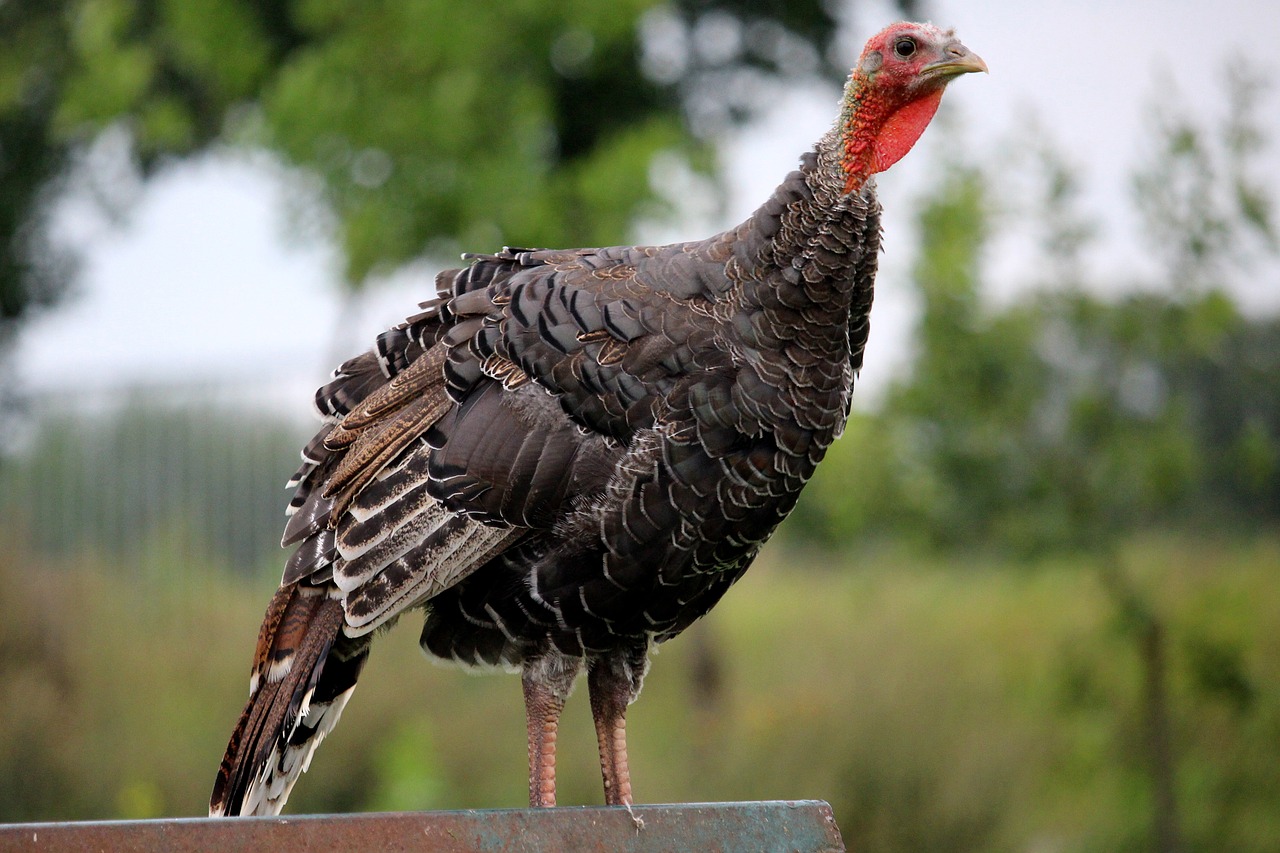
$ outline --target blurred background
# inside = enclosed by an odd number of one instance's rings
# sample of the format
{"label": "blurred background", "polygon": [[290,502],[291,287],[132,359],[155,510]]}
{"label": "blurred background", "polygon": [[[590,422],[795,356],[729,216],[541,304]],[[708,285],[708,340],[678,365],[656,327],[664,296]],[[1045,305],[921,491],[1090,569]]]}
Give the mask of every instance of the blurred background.
{"label": "blurred background", "polygon": [[[0,613],[0,821],[200,815],[243,696],[257,624],[282,567],[283,486],[311,429],[310,394],[332,368],[433,293],[432,276],[463,252],[704,237],[747,216],[833,120],[841,82],[869,34],[903,16],[953,25],[993,72],[959,81],[915,153],[879,179],[887,232],[870,348],[849,428],[764,556],[710,617],[662,650],[631,717],[634,783],[643,802],[817,797],[831,802],[846,839],[856,850],[1277,850],[1280,838],[1280,102],[1271,73],[1280,20],[1263,0],[1016,3],[706,0],[476,4],[329,0],[0,0]],[[408,625],[383,638],[355,700],[291,800],[291,812],[523,806],[526,774],[519,681],[428,666]],[[563,804],[599,802],[595,744],[584,699],[570,701],[559,764]]]}

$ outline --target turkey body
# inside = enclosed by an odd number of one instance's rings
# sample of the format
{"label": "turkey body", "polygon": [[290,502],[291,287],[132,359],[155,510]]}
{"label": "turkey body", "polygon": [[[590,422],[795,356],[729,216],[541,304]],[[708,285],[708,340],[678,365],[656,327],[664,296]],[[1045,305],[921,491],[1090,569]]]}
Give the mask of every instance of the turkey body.
{"label": "turkey body", "polygon": [[[845,422],[867,335],[879,241],[879,211],[872,181],[848,194],[833,130],[746,223],[706,240],[666,246],[534,251],[504,250],[437,277],[438,297],[378,340],[375,349],[345,363],[315,397],[325,425],[304,451],[284,541],[295,548],[260,635],[250,699],[223,761],[212,803],[213,814],[276,812],[350,695],[376,629],[415,609],[426,609],[421,644],[430,655],[468,665],[521,669],[530,720],[531,765],[546,707],[554,717],[580,669],[588,670],[608,792],[611,758],[604,757],[625,705],[638,695],[651,645],[674,637],[709,610],[741,575],[786,514]],[[531,802],[543,783],[533,769]]]}
{"label": "turkey body", "polygon": [[650,642],[670,640],[707,612],[740,576],[787,513],[845,421],[866,334],[878,232],[878,212],[869,191],[833,218],[805,220],[812,169],[796,173],[747,226],[709,240],[672,246],[505,253],[444,277],[447,321],[429,319],[422,331],[452,346],[446,369],[455,406],[425,441],[431,492],[448,509],[483,523],[525,531],[467,577],[431,598],[421,642],[428,653],[467,664],[518,666],[551,650],[573,658],[624,652],[641,660]]}

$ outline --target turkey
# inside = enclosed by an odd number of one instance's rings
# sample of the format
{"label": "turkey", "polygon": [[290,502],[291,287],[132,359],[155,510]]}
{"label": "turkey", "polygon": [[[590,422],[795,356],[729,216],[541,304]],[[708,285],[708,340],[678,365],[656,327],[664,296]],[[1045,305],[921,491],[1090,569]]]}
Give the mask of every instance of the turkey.
{"label": "turkey", "polygon": [[844,426],[866,343],[881,225],[872,177],[910,150],[933,116],[948,81],[987,66],[949,31],[928,24],[898,23],[871,37],[848,80],[838,121],[748,221],[706,240],[663,246],[554,250],[507,249],[438,275],[437,297],[378,338],[374,349],[343,364],[315,398],[324,425],[303,452],[282,544],[294,548],[258,635],[247,705],[234,729],[211,798],[211,815],[277,814],[323,738],[333,729],[354,688],[375,633],[414,609],[426,614],[420,644],[429,655],[474,667],[518,669],[527,713],[530,805],[555,805],[555,748],[559,716],[576,678],[585,670],[607,804],[632,804],[625,737],[625,708],[639,695],[652,646],[673,638],[710,610],[750,565]]}

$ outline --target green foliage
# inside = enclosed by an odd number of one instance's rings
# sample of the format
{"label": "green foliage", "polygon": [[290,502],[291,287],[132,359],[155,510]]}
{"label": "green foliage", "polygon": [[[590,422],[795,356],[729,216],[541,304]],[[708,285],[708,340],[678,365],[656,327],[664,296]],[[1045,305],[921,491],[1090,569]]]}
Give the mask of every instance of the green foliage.
{"label": "green foliage", "polygon": [[[1169,283],[1176,289],[1212,287],[1244,259],[1250,258],[1253,245],[1274,251],[1280,245],[1273,216],[1274,201],[1257,169],[1256,158],[1266,154],[1270,142],[1259,119],[1265,79],[1247,66],[1232,65],[1227,77],[1227,111],[1212,133],[1167,100],[1156,103],[1152,111],[1156,149],[1133,174],[1135,204],[1141,214],[1153,249],[1164,265]],[[1172,85],[1162,88],[1176,99]]]}
{"label": "green foliage", "polygon": [[[871,568],[823,555],[820,566],[794,554],[771,552],[692,633],[663,647],[628,723],[637,793],[647,801],[822,797],[831,801],[846,838],[863,850],[1143,849],[1148,799],[1137,660],[1087,559],[1010,563],[883,554]],[[202,812],[224,742],[243,700],[252,642],[269,587],[178,564],[143,584],[110,565],[69,567],[6,551],[0,558],[0,692],[0,821],[197,815]],[[1165,615],[1169,634],[1171,703],[1189,849],[1271,850],[1280,836],[1280,776],[1273,755],[1280,710],[1280,590],[1273,581],[1280,548],[1273,538],[1229,546],[1169,538],[1128,542],[1121,553],[1141,594]],[[524,728],[518,680],[511,676],[475,677],[424,662],[411,618],[380,639],[352,703],[291,798],[290,812],[521,806],[525,797]],[[594,735],[584,697],[570,700],[559,746],[562,803],[600,802]],[[716,690],[699,690],[707,646],[721,666]]]}
{"label": "green foliage", "polygon": [[35,0],[0,3],[0,33],[5,34],[0,56],[0,359],[11,344],[16,322],[32,310],[55,302],[75,269],[69,254],[56,250],[48,236],[50,198],[69,160],[66,146],[49,143],[57,78],[64,62],[65,40],[59,6]]}
{"label": "green foliage", "polygon": [[[375,267],[391,267],[422,254],[428,240],[455,240],[473,247],[474,240],[544,245],[617,240],[641,205],[653,197],[647,181],[648,162],[656,151],[688,144],[667,97],[637,74],[635,22],[649,2],[584,9],[571,4],[552,7],[534,3],[485,7],[443,2],[384,4],[330,2],[302,4],[297,22],[310,43],[284,63],[264,92],[262,102],[269,143],[293,163],[322,178],[327,205],[337,214],[351,282],[360,283]],[[580,98],[594,93],[588,129],[569,93]],[[597,192],[579,182],[583,172],[602,185]]]}
{"label": "green foliage", "polygon": [[[1246,245],[1266,246],[1269,202],[1252,173],[1251,159],[1266,143],[1240,95],[1223,142],[1184,117],[1162,126],[1158,155],[1145,163],[1137,182],[1148,231],[1163,238],[1162,287],[1118,288],[1082,281],[1080,254],[1091,234],[1073,199],[1079,182],[1050,148],[1039,150],[1045,272],[1008,305],[996,308],[985,294],[981,257],[992,222],[996,173],[951,160],[918,212],[922,246],[912,276],[922,304],[913,372],[891,389],[878,413],[856,416],[819,471],[783,535],[815,544],[841,547],[870,538],[915,540],[942,547],[994,548],[1026,553],[1062,548],[1104,551],[1119,534],[1148,526],[1243,529],[1280,522],[1280,320],[1245,316],[1223,287],[1231,270],[1248,268]],[[1095,294],[1120,289],[1121,295],[1104,298]],[[1223,184],[1246,189],[1223,193]]]}
{"label": "green foliage", "polygon": [[50,209],[70,181],[87,182],[110,207],[124,209],[132,183],[104,173],[86,153],[108,130],[127,140],[131,161],[141,175],[226,141],[264,147],[293,169],[306,222],[319,222],[345,255],[345,284],[354,288],[411,260],[516,245],[589,245],[621,242],[635,221],[666,211],[648,178],[651,161],[659,153],[677,153],[696,171],[711,172],[710,135],[759,106],[723,97],[743,75],[843,75],[827,58],[838,27],[833,11],[820,0],[775,4],[749,0],[629,0],[609,4],[531,0],[498,4],[355,2],[348,0],[7,0],[0,10],[0,349],[29,311],[56,302],[75,273],[75,255],[50,239]]}

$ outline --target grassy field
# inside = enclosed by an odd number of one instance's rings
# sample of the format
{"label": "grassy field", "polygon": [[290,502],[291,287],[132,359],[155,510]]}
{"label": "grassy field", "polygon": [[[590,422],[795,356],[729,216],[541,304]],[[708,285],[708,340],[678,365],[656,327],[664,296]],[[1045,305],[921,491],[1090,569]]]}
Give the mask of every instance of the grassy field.
{"label": "grassy field", "polygon": [[[841,558],[771,550],[706,621],[660,650],[629,725],[634,783],[644,802],[817,797],[831,802],[847,840],[859,850],[1149,850],[1151,784],[1146,757],[1141,663],[1133,634],[1088,559],[1054,559],[1027,566],[980,558],[916,558],[894,553]],[[43,565],[10,553],[0,558],[0,750],[0,819],[9,821],[193,815],[202,813],[221,751],[245,695],[251,646],[276,568],[251,586],[211,569],[175,566],[161,550],[123,581],[119,566]],[[1274,850],[1280,843],[1280,539],[1214,544],[1160,536],[1130,543],[1121,553],[1122,571],[1164,628],[1180,823],[1191,849]],[[381,640],[342,724],[320,751],[289,804],[291,812],[521,806],[525,798],[525,753],[519,682],[508,675],[478,677],[426,663],[417,648],[417,620],[408,619]],[[561,733],[561,804],[600,802],[593,733],[583,691],[572,699]]]}

